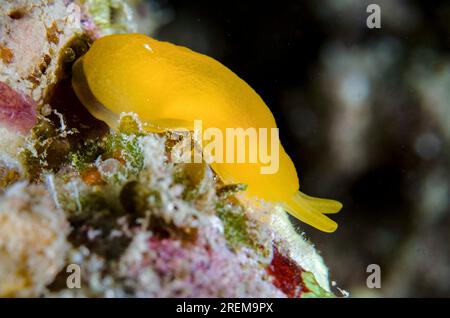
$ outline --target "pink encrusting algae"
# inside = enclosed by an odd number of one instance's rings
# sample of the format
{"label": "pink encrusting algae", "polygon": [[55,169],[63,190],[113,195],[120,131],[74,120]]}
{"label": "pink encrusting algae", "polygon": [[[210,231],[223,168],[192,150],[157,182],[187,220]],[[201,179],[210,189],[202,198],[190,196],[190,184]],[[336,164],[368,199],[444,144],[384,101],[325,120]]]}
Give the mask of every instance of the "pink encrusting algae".
{"label": "pink encrusting algae", "polygon": [[36,103],[30,98],[16,91],[6,84],[0,81],[0,125],[10,128],[22,134],[27,134],[36,123],[37,109]]}

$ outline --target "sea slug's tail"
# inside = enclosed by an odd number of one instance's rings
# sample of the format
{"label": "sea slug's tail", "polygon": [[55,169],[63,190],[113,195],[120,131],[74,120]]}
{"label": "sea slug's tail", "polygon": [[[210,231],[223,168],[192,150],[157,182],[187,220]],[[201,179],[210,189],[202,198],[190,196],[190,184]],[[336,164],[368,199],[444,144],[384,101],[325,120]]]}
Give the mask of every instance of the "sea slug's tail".
{"label": "sea slug's tail", "polygon": [[337,213],[342,207],[342,203],[332,200],[324,199],[308,196],[300,192],[298,192],[290,198],[284,205],[285,210],[301,221],[310,225],[324,232],[332,233],[338,228],[338,224],[323,214],[330,214]]}

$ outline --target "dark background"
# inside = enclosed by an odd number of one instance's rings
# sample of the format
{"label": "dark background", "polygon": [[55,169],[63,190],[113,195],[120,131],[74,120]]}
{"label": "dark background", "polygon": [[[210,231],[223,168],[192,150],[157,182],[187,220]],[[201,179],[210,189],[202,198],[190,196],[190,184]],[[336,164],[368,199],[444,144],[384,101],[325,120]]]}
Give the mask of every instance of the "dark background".
{"label": "dark background", "polygon": [[[299,230],[305,231],[321,252],[330,270],[331,279],[354,296],[450,296],[450,183],[449,179],[450,99],[450,5],[444,1],[409,1],[391,0],[377,1],[381,8],[381,29],[369,29],[366,25],[368,1],[346,0],[253,2],[249,1],[216,0],[211,1],[162,0],[150,2],[155,11],[159,9],[162,26],[156,30],[155,37],[182,45],[214,57],[236,73],[258,92],[271,109],[278,123],[282,142],[297,167],[301,182],[301,190],[307,194],[337,199],[345,204],[342,213],[332,216],[340,225],[334,234],[325,234],[299,223]],[[382,288],[374,291],[366,287],[366,266],[373,263],[380,264],[382,273]]]}

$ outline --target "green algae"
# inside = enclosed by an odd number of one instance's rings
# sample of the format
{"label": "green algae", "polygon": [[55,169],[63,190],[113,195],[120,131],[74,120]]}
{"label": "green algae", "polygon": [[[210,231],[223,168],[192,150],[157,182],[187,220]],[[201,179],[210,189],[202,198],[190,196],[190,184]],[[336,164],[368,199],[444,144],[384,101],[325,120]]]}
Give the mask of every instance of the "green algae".
{"label": "green algae", "polygon": [[217,211],[218,216],[222,220],[224,227],[224,234],[227,241],[232,247],[237,247],[241,245],[253,248],[254,247],[254,243],[247,231],[248,225],[248,219],[245,215],[242,207],[238,207],[225,204],[218,204]]}
{"label": "green algae", "polygon": [[327,291],[320,286],[315,277],[313,273],[305,271],[301,273],[302,280],[304,285],[305,286],[307,291],[303,292],[301,296],[301,298],[336,298],[336,296],[332,293]]}
{"label": "green algae", "polygon": [[137,136],[133,135],[128,135],[112,132],[100,140],[91,140],[86,142],[75,151],[70,154],[70,164],[80,172],[90,167],[94,166],[97,159],[100,158],[104,160],[111,158],[117,159],[117,160],[125,164],[125,176],[117,175],[115,179],[118,181],[124,180],[131,175],[136,175],[143,169],[143,161],[144,159],[141,147]]}
{"label": "green algae", "polygon": [[101,144],[99,144],[97,140],[87,140],[83,145],[83,146],[78,149],[70,154],[70,159],[71,165],[79,171],[82,171],[94,165],[96,159],[101,156],[104,151],[102,148]]}

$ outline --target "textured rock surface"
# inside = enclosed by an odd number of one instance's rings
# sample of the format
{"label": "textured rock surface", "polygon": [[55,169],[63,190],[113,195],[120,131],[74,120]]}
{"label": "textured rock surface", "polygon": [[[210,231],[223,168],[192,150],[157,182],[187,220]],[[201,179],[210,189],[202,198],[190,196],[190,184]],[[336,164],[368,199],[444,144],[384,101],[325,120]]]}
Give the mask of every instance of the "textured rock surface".
{"label": "textured rock surface", "polygon": [[6,83],[14,89],[33,98],[37,103],[42,103],[56,81],[59,75],[62,55],[69,52],[61,52],[74,37],[82,32],[80,21],[80,9],[77,5],[63,1],[16,0],[8,0],[0,2],[0,48],[1,52],[0,67],[0,80]]}
{"label": "textured rock surface", "polygon": [[25,183],[15,183],[0,199],[0,296],[38,296],[44,291],[46,285],[50,283],[61,269],[64,264],[64,258],[69,246],[66,239],[69,229],[69,225],[63,212],[55,207],[53,201],[48,192],[43,186],[29,185]]}
{"label": "textured rock surface", "polygon": [[180,141],[169,136],[144,133],[133,115],[127,115],[122,118],[120,131],[108,133],[93,143],[84,143],[71,156],[71,161],[63,165],[57,173],[48,175],[47,182],[58,204],[65,212],[73,228],[68,238],[74,249],[65,262],[81,264],[83,289],[73,291],[64,288],[65,273],[59,276],[46,294],[53,296],[105,296],[173,297],[330,297],[327,268],[311,244],[294,230],[284,211],[270,205],[247,202],[240,197],[241,186],[224,186],[206,164],[176,164],[170,160],[175,156],[170,150]]}

